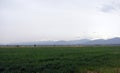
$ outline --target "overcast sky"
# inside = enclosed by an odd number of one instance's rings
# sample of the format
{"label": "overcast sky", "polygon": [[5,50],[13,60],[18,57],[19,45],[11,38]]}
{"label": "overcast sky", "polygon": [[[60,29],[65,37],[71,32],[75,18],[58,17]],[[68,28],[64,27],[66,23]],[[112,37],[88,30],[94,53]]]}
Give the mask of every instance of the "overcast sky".
{"label": "overcast sky", "polygon": [[87,38],[92,39],[105,39],[115,37],[120,37],[120,0],[0,0],[0,43],[4,43],[2,44],[8,43],[19,42],[34,41],[53,40],[66,40],[83,39]]}

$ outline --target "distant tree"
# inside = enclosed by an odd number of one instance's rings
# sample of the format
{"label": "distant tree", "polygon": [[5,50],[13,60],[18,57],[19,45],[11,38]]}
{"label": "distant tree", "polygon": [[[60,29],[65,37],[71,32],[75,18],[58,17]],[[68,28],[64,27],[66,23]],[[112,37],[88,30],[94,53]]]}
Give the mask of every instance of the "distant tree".
{"label": "distant tree", "polygon": [[19,45],[16,45],[16,47],[19,47]]}
{"label": "distant tree", "polygon": [[38,45],[34,44],[34,48],[35,47]]}

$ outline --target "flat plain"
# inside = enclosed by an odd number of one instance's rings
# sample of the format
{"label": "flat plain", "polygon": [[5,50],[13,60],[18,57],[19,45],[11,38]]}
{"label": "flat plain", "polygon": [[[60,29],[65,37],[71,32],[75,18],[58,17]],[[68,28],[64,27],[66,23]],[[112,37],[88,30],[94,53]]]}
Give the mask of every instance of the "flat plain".
{"label": "flat plain", "polygon": [[120,73],[120,46],[81,46],[83,47],[77,46],[53,46],[35,47],[22,47],[18,46],[20,47],[1,47],[0,50],[0,73]]}

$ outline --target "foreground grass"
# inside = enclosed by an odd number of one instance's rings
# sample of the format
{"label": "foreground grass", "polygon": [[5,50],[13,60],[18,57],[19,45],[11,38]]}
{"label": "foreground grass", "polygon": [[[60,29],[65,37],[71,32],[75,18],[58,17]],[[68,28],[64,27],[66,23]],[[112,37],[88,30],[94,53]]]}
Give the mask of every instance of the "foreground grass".
{"label": "foreground grass", "polygon": [[0,48],[0,73],[120,73],[120,47],[57,47],[57,46],[55,47],[19,47],[18,48],[12,47]]}

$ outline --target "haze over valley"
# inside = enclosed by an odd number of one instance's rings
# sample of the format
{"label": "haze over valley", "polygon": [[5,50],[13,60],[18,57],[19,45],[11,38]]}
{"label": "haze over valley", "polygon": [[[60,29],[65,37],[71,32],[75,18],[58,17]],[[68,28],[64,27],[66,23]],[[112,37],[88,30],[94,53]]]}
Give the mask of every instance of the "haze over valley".
{"label": "haze over valley", "polygon": [[55,41],[63,40],[66,41],[74,40],[89,39],[93,39],[91,40],[100,39],[109,39],[117,37],[120,37],[120,0],[58,0],[60,1],[52,0],[0,0],[0,44],[6,44],[20,42],[25,42],[44,41],[50,41],[48,40]]}

